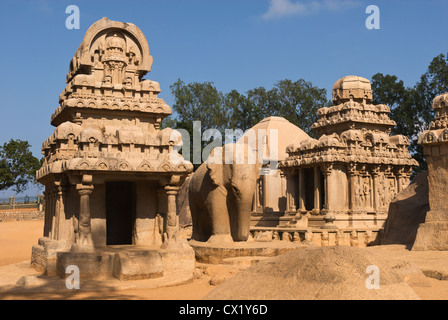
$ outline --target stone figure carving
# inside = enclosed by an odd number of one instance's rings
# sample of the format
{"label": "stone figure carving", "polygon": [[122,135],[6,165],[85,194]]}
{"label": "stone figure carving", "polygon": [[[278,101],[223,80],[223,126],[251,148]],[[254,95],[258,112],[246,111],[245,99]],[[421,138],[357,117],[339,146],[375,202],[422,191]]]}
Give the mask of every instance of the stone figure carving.
{"label": "stone figure carving", "polygon": [[391,200],[395,195],[396,193],[394,180],[393,179],[389,179],[389,193]]}
{"label": "stone figure carving", "polygon": [[365,177],[364,180],[363,188],[364,202],[365,200],[364,205],[366,207],[370,207],[370,188],[369,177]]}
{"label": "stone figure carving", "polygon": [[387,201],[386,197],[388,192],[387,191],[387,186],[384,180],[384,178],[383,177],[380,181],[380,201],[380,207],[382,208],[386,207],[387,203]]}
{"label": "stone figure carving", "polygon": [[357,207],[359,208],[363,208],[364,206],[365,201],[364,200],[364,195],[360,182],[355,180],[356,181],[355,190],[355,196],[357,200]]}
{"label": "stone figure carving", "polygon": [[[215,148],[210,155],[209,159],[199,167],[190,180],[189,195],[190,206],[193,223],[193,229],[192,240],[206,241],[210,243],[240,241],[246,241],[249,236],[251,208],[261,165],[256,158],[256,153],[249,148],[247,144],[228,144],[221,148]],[[245,149],[243,162],[237,160],[237,145],[242,145]]]}

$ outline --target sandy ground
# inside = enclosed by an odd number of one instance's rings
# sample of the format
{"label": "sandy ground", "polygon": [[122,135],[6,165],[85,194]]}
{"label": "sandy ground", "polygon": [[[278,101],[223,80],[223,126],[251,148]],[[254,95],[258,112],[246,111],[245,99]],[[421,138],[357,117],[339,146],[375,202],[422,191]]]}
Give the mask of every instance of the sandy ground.
{"label": "sandy ground", "polygon": [[7,265],[24,261],[31,259],[31,249],[33,245],[37,243],[38,238],[42,236],[43,228],[43,221],[15,221],[13,222],[4,222],[0,223],[0,266]]}
{"label": "sandy ground", "polygon": [[[47,293],[43,292],[35,293],[9,293],[0,291],[0,300],[21,299],[122,299],[155,300],[199,300],[215,287],[210,284],[210,277],[205,276],[196,278],[191,282],[177,286],[151,289],[141,289],[119,290],[95,292],[84,292],[76,290],[72,290],[65,293]],[[15,222],[4,222],[0,223],[0,266],[7,266],[15,264],[29,265],[23,261],[29,261],[31,254],[31,247],[37,243],[37,239],[42,235],[43,225],[43,221],[17,221]],[[421,299],[428,300],[448,300],[448,280],[439,280],[432,278],[427,278],[429,282],[430,286],[411,286]],[[412,257],[415,261],[417,265],[420,264],[425,268],[433,263],[435,265],[448,261],[448,252],[434,253],[431,257],[426,253],[420,253]],[[393,246],[388,249],[386,245],[385,248],[374,249],[397,257],[405,256],[409,258],[408,252],[401,247]]]}
{"label": "sandy ground", "polygon": [[[59,293],[23,293],[7,294],[0,292],[0,299],[87,299],[137,299],[141,300],[145,299],[152,300],[195,300],[200,299],[215,287],[210,285],[208,279],[197,279],[189,283],[173,287],[169,287],[152,289],[137,289],[106,292],[80,292],[75,290],[69,291],[63,295]],[[14,221],[0,223],[0,266],[5,266],[31,260],[31,247],[37,243],[38,238],[42,236],[43,225],[43,221]]]}

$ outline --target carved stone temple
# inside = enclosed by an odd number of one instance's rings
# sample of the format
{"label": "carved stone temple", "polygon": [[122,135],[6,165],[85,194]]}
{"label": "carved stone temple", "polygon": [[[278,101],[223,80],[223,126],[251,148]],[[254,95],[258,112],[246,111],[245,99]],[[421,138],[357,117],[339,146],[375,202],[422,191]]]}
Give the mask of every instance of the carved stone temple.
{"label": "carved stone temple", "polygon": [[448,203],[446,199],[446,195],[448,183],[448,165],[447,161],[448,151],[448,92],[436,97],[433,101],[433,107],[436,112],[436,119],[430,125],[429,130],[424,131],[419,137],[418,143],[423,145],[424,154],[428,167],[428,182],[429,192],[428,196],[430,211],[427,212],[425,222],[419,225],[416,238],[411,250],[448,250]]}
{"label": "carved stone temple", "polygon": [[289,145],[286,150],[288,156],[279,162],[279,167],[286,178],[285,212],[263,213],[262,217],[254,220],[251,227],[255,240],[259,234],[267,231],[272,233],[274,238],[300,242],[304,240],[312,241],[319,245],[335,245],[339,244],[361,246],[375,243],[387,217],[388,206],[393,197],[408,185],[412,169],[417,163],[410,155],[408,149],[409,143],[408,138],[402,135],[389,135],[396,123],[389,118],[390,108],[385,105],[372,105],[372,92],[369,80],[355,76],[347,76],[337,81],[333,87],[333,106],[319,109],[317,122],[312,125],[312,129],[317,133],[318,139],[298,135],[296,142]]}
{"label": "carved stone temple", "polygon": [[76,264],[88,276],[111,275],[121,279],[132,279],[160,277],[169,270],[174,271],[180,266],[192,274],[194,267],[194,254],[191,248],[178,237],[179,225],[176,209],[176,195],[185,178],[192,170],[192,164],[182,159],[169,156],[173,145],[180,143],[180,134],[169,128],[161,130],[160,126],[162,119],[171,114],[171,109],[158,95],[161,91],[158,82],[142,79],[151,69],[153,59],[149,52],[148,42],[139,28],[132,24],[112,21],[104,17],[90,27],[71,61],[66,79],[67,85],[59,97],[59,106],[51,117],[51,124],[56,127],[53,134],[43,143],[42,149],[45,159],[41,169],[37,173],[37,180],[45,186],[45,224],[42,237],[33,248],[31,265],[47,274],[65,276],[64,269],[67,264]]}

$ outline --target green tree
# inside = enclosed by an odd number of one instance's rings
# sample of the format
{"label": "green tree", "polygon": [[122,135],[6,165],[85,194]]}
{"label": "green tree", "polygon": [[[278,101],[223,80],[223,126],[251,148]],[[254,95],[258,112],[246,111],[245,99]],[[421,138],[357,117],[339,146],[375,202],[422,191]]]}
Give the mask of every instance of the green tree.
{"label": "green tree", "polygon": [[[251,100],[248,96],[241,94],[236,90],[233,90],[225,95],[225,105],[228,110],[229,118],[229,128],[238,128],[244,131],[248,130],[255,124],[262,120],[261,109],[255,104]],[[248,94],[250,95],[251,90]]]}
{"label": "green tree", "polygon": [[[202,141],[202,135],[205,130],[212,129],[216,129],[223,133],[228,124],[228,113],[225,107],[224,96],[211,82],[205,82],[201,83],[195,82],[187,84],[178,79],[170,88],[175,100],[173,106],[174,116],[165,121],[164,125],[170,125],[175,128],[187,130],[190,138],[190,158],[196,169],[200,164],[198,160],[193,154],[201,155],[203,148],[207,145],[208,141]],[[200,135],[201,141],[200,145],[193,143],[195,135]],[[200,133],[199,128],[194,126],[195,121],[200,122]]]}
{"label": "green tree", "polygon": [[411,141],[410,151],[413,152],[415,151],[416,142],[418,137],[419,125],[418,111],[416,107],[416,103],[415,88],[405,88],[403,81],[399,80],[396,76],[377,73],[372,78],[373,104],[385,104],[389,106],[391,110],[390,118],[398,124],[392,129],[392,134],[401,134],[409,137]]}
{"label": "green tree", "polygon": [[294,81],[286,79],[276,82],[272,89],[267,90],[263,87],[254,88],[248,91],[246,96],[240,94],[235,90],[226,95],[227,106],[231,109],[230,123],[236,127],[246,130],[253,126],[265,118],[271,116],[276,116],[283,117],[309,134],[313,136],[315,132],[311,131],[311,126],[317,119],[317,110],[327,104],[326,90],[315,87],[312,83],[301,79]]}
{"label": "green tree", "polygon": [[428,67],[426,72],[420,77],[420,81],[415,85],[416,95],[416,105],[417,105],[421,131],[428,129],[430,123],[435,117],[435,113],[432,107],[432,102],[435,97],[443,93],[448,92],[448,54],[447,56],[440,54],[432,60]]}
{"label": "green tree", "polygon": [[303,78],[296,81],[286,79],[277,82],[271,92],[272,103],[268,111],[270,114],[283,117],[292,123],[299,127],[310,135],[315,136],[315,132],[311,130],[311,126],[317,119],[317,110],[328,105],[326,90],[313,86],[311,82],[307,82]]}
{"label": "green tree", "polygon": [[417,144],[418,137],[424,130],[428,129],[429,125],[435,116],[434,110],[432,108],[432,101],[438,95],[448,91],[448,61],[446,56],[442,54],[433,59],[429,65],[426,72],[420,77],[420,81],[413,87],[405,87],[402,81],[395,76],[391,75],[375,74],[372,78],[372,88],[375,104],[387,104],[391,109],[391,117],[397,124],[391,133],[404,135],[410,138],[410,145],[409,149],[412,155],[421,164],[414,171],[413,175],[427,169],[427,165],[425,159],[422,146]]}
{"label": "green tree", "polygon": [[[175,116],[165,120],[162,126],[170,126],[188,131],[190,135],[190,151],[193,155],[195,145],[193,141],[193,121],[200,121],[202,133],[208,129],[216,129],[220,132],[222,139],[226,139],[226,129],[239,129],[244,132],[265,118],[271,116],[278,116],[283,117],[312,135],[311,128],[317,117],[317,110],[327,104],[326,90],[315,87],[311,83],[301,79],[293,81],[287,79],[278,81],[271,90],[260,87],[249,90],[244,95],[233,89],[228,93],[224,94],[215,87],[212,82],[184,84],[180,79],[170,87],[175,100],[173,107]],[[210,141],[202,141],[201,152],[204,147]]]}
{"label": "green tree", "polygon": [[186,84],[179,79],[170,87],[175,99],[173,109],[177,114],[179,121],[187,122],[200,121],[202,129],[216,129],[220,130],[226,127],[228,120],[225,108],[224,97],[222,93],[216,89],[212,82],[207,82],[201,83],[195,82]]}
{"label": "green tree", "polygon": [[401,134],[407,136],[410,142],[409,151],[414,158],[419,162],[419,166],[413,170],[412,177],[427,168],[425,159],[423,153],[422,147],[417,144],[418,137],[422,130],[421,106],[418,103],[418,93],[415,87],[405,87],[403,82],[393,75],[385,75],[378,73],[372,77],[373,104],[386,104],[391,108],[390,118],[396,122],[396,126],[392,130],[392,134]]}
{"label": "green tree", "polygon": [[36,171],[40,168],[41,164],[39,160],[33,156],[30,150],[30,144],[26,141],[11,139],[8,143],[4,143],[0,148],[0,190],[5,190],[12,187],[15,192],[20,193],[24,191],[30,183],[35,183],[35,177]]}

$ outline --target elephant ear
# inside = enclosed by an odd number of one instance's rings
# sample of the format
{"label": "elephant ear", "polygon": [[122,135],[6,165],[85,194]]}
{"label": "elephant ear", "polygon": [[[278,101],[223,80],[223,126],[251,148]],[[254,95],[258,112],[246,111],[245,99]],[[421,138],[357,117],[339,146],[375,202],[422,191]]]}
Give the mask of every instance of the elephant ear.
{"label": "elephant ear", "polygon": [[213,184],[217,185],[218,186],[222,184],[222,147],[217,147],[212,150],[207,160],[207,169],[209,170],[209,174],[212,180]]}

